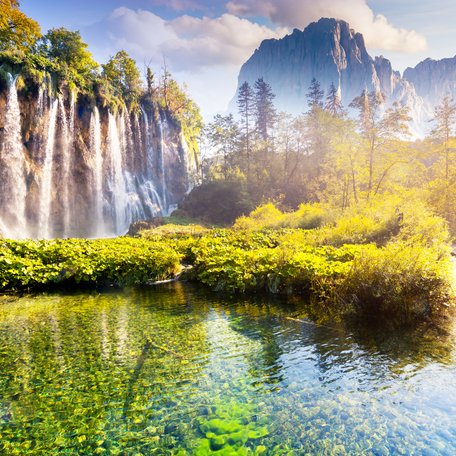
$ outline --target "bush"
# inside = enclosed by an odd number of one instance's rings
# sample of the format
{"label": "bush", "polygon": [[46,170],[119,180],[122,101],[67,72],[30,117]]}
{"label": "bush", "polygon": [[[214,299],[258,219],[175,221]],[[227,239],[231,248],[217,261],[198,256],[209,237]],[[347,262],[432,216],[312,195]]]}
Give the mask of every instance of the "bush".
{"label": "bush", "polygon": [[0,257],[0,290],[14,290],[50,287],[62,284],[82,284],[95,285],[114,284],[122,286],[137,284],[174,277],[180,270],[181,255],[166,245],[141,239],[119,238],[118,239],[92,240],[16,241],[1,240]]}
{"label": "bush", "polygon": [[452,298],[452,285],[451,262],[448,256],[442,257],[438,250],[418,245],[409,245],[401,243],[395,243],[380,249],[371,246],[363,248],[359,255],[355,257],[352,266],[347,273],[337,285],[337,296],[343,303],[351,305],[356,313],[376,320],[379,316],[399,318],[402,323],[437,315],[441,313],[442,307],[446,307]]}
{"label": "bush", "polygon": [[204,221],[211,224],[220,225],[229,225],[233,223],[235,219],[251,210],[253,205],[246,190],[245,182],[242,180],[221,180],[206,183],[193,189],[185,198],[179,206],[180,213],[192,218]]}

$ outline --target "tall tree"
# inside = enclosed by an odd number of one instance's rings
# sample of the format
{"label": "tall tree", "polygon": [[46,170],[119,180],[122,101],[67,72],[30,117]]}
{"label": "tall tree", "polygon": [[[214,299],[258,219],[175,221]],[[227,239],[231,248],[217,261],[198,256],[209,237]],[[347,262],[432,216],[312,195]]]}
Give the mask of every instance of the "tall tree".
{"label": "tall tree", "polygon": [[239,128],[232,114],[226,115],[228,116],[216,115],[213,121],[206,126],[206,135],[209,145],[213,150],[216,156],[222,158],[222,173],[224,178],[227,179],[231,171],[235,171],[237,158],[237,153],[239,146],[240,133]]}
{"label": "tall tree", "polygon": [[334,116],[339,116],[343,113],[343,109],[339,89],[335,87],[334,83],[331,83],[326,99],[325,110]]}
{"label": "tall tree", "polygon": [[245,82],[239,87],[237,102],[239,112],[241,119],[241,128],[243,135],[243,146],[246,159],[246,165],[247,175],[250,175],[251,140],[251,126],[254,115],[254,110],[255,102],[254,93],[249,83]]}
{"label": "tall tree", "polygon": [[382,106],[384,102],[384,96],[378,92],[368,92],[364,90],[361,95],[353,100],[349,106],[359,111],[358,129],[363,140],[363,147],[366,157],[368,178],[366,187],[366,194],[368,201],[373,193],[378,193],[387,175],[393,166],[401,161],[397,153],[398,141],[405,138],[410,134],[408,124],[410,120],[408,108],[395,103],[383,113]]}
{"label": "tall tree", "polygon": [[0,0],[0,52],[10,51],[24,53],[31,49],[35,42],[40,38],[41,34],[40,27],[38,23],[23,13],[20,9],[20,4],[18,0]]}
{"label": "tall tree", "polygon": [[439,143],[443,145],[443,151],[445,163],[445,179],[448,180],[449,178],[450,150],[450,140],[453,135],[456,121],[456,105],[448,94],[442,99],[440,104],[435,108],[433,122],[434,120],[435,126],[431,134]]}
{"label": "tall tree", "polygon": [[271,131],[273,128],[277,118],[276,108],[273,101],[275,97],[271,87],[263,78],[259,78],[255,83],[254,87],[255,89],[255,110],[256,130],[259,137],[262,141],[267,142],[271,139]]}
{"label": "tall tree", "polygon": [[128,104],[133,105],[138,103],[142,90],[142,83],[139,70],[134,59],[132,59],[126,51],[122,50],[117,52],[115,56],[111,57],[107,63],[103,65],[103,74],[113,87],[116,94],[128,103]]}
{"label": "tall tree", "polygon": [[98,65],[93,58],[92,54],[88,50],[88,45],[83,41],[79,31],[73,32],[62,27],[52,29],[40,40],[39,51],[42,55],[52,63],[55,71],[59,74],[61,82],[72,82],[79,86],[84,86],[87,82],[95,76]]}
{"label": "tall tree", "polygon": [[323,108],[323,104],[324,92],[321,88],[320,84],[315,77],[311,79],[311,84],[306,95],[308,107],[312,110],[316,108]]}

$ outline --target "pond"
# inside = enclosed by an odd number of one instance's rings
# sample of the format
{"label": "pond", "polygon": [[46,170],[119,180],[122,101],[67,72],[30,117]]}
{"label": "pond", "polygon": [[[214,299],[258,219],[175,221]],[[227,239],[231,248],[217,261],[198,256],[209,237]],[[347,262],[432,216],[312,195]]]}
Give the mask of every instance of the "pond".
{"label": "pond", "polygon": [[208,292],[198,287],[177,283],[156,287],[99,293],[88,292],[0,298],[0,454],[48,454],[164,455],[331,454],[405,454],[454,455],[456,451],[456,337],[451,329],[443,333],[426,330],[389,332],[330,321],[316,323],[309,319],[307,305],[263,298],[232,298]]}

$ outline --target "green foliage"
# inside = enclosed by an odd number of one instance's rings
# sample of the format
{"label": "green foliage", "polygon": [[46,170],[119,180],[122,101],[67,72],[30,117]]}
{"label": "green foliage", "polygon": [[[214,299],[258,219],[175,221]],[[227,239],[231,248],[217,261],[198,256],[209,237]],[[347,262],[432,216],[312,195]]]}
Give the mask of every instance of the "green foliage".
{"label": "green foliage", "polygon": [[19,8],[19,0],[0,0],[0,54],[4,54],[21,58],[30,50],[41,35],[40,27],[38,23],[21,12]]}
{"label": "green foliage", "polygon": [[239,216],[250,211],[253,205],[247,192],[245,181],[236,179],[208,182],[196,187],[187,195],[179,206],[181,213],[192,218],[200,219],[208,223],[219,225],[224,225],[232,223]]}
{"label": "green foliage", "polygon": [[172,278],[180,269],[180,255],[164,244],[156,244],[144,239],[119,238],[110,240],[66,240],[44,241],[2,241],[0,251],[0,289],[4,290],[49,287],[65,284],[84,284],[93,285],[116,284],[121,286],[145,283],[149,281]]}
{"label": "green foliage", "polygon": [[267,449],[261,445],[255,445],[256,441],[268,435],[269,432],[265,424],[260,421],[253,419],[256,418],[255,407],[250,404],[222,404],[216,407],[214,413],[212,413],[208,419],[200,418],[200,431],[205,437],[199,441],[195,453],[196,456],[216,455],[226,456],[245,455],[258,455],[263,453]]}
{"label": "green foliage", "polygon": [[59,84],[71,83],[79,88],[86,90],[90,88],[95,78],[98,65],[94,60],[91,53],[88,50],[88,45],[83,41],[79,31],[73,32],[62,27],[51,29],[40,41],[38,55],[45,59],[49,62],[49,70],[57,75]]}
{"label": "green foliage", "polygon": [[339,300],[354,307],[354,311],[367,318],[392,317],[406,323],[425,317],[437,317],[452,299],[452,266],[448,255],[443,258],[439,251],[418,244],[392,243],[381,249],[370,246],[364,248],[354,261],[346,276],[338,283],[337,294]]}
{"label": "green foliage", "polygon": [[122,51],[117,52],[115,56],[110,58],[106,64],[102,65],[104,78],[108,81],[113,90],[113,95],[126,101],[129,107],[136,108],[139,106],[139,102],[142,92],[142,83],[139,70],[137,67],[136,62],[129,56],[127,52],[122,50]]}

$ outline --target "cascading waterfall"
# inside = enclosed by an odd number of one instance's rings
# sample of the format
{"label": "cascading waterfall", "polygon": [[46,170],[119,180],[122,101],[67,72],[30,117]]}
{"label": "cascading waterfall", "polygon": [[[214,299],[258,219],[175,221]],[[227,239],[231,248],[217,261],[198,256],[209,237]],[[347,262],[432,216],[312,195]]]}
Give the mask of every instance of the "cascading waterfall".
{"label": "cascading waterfall", "polygon": [[67,114],[62,96],[58,96],[59,114],[61,129],[62,155],[62,182],[63,186],[62,191],[63,221],[63,236],[66,237],[69,235],[71,214],[72,207],[70,199],[71,179],[71,172],[72,150],[74,130],[74,111],[75,107],[74,94],[72,91],[69,117]]}
{"label": "cascading waterfall", "polygon": [[52,198],[53,171],[55,138],[57,126],[58,99],[51,100],[51,107],[49,115],[47,135],[47,140],[45,148],[44,161],[41,174],[41,184],[39,206],[39,231],[38,236],[47,239],[51,237],[51,220]]}
{"label": "cascading waterfall", "polygon": [[160,169],[161,177],[162,197],[162,201],[164,209],[165,215],[168,215],[167,192],[166,184],[165,161],[165,152],[166,148],[165,141],[165,136],[167,129],[167,122],[166,117],[163,121],[160,116],[159,120],[160,136]]}
{"label": "cascading waterfall", "polygon": [[111,176],[110,185],[112,193],[115,225],[114,233],[120,233],[124,232],[127,226],[126,217],[126,213],[127,199],[125,181],[123,173],[123,163],[121,142],[117,125],[116,117],[111,113],[109,113],[108,128],[108,147],[111,158]]}
{"label": "cascading waterfall", "polygon": [[0,151],[0,164],[1,168],[0,172],[1,180],[0,186],[2,194],[1,199],[9,199],[2,204],[5,208],[0,218],[3,219],[2,224],[10,229],[2,228],[12,236],[20,238],[26,237],[27,231],[26,206],[26,198],[27,192],[26,179],[25,160],[23,149],[21,130],[21,117],[16,86],[17,77],[13,77],[9,75],[9,88],[7,98],[6,113],[3,136],[3,142]]}
{"label": "cascading waterfall", "polygon": [[103,166],[102,145],[101,126],[99,110],[96,106],[92,113],[90,127],[91,132],[90,141],[90,148],[93,154],[93,170],[94,192],[95,209],[96,219],[96,225],[97,235],[100,236],[105,233],[103,210],[104,206],[103,183]]}
{"label": "cascading waterfall", "polygon": [[130,114],[125,107],[116,114],[90,104],[89,100],[64,91],[56,94],[51,79],[47,76],[42,84],[36,87],[36,99],[32,100],[16,90],[15,80],[11,78],[7,92],[0,92],[0,97],[4,96],[6,109],[0,137],[0,236],[19,238],[27,237],[48,239],[54,237],[101,237],[124,234],[132,222],[166,214],[185,194],[188,178],[181,137],[178,127],[168,125],[163,115],[149,105],[142,106],[138,113]]}

